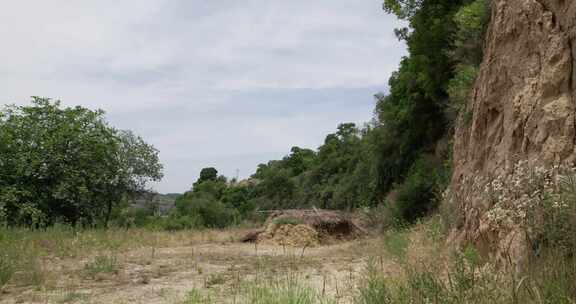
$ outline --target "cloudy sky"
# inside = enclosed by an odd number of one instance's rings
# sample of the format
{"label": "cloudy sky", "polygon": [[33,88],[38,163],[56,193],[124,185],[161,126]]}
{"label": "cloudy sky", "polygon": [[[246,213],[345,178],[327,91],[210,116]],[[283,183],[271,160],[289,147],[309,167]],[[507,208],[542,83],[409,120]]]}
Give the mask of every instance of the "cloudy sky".
{"label": "cloudy sky", "polygon": [[223,175],[246,177],[253,173],[258,163],[283,157],[293,145],[315,149],[340,122],[366,122],[372,117],[374,93],[387,90],[387,78],[397,67],[405,48],[393,35],[393,29],[399,26],[398,21],[381,10],[381,0],[154,0],[16,1],[0,0],[0,35],[2,42],[0,49],[0,103],[27,104],[32,95],[61,99],[64,104],[104,109],[111,124],[122,129],[131,129],[158,148],[165,168],[165,179],[154,187],[161,192],[181,192],[189,189],[202,167],[215,166]]}

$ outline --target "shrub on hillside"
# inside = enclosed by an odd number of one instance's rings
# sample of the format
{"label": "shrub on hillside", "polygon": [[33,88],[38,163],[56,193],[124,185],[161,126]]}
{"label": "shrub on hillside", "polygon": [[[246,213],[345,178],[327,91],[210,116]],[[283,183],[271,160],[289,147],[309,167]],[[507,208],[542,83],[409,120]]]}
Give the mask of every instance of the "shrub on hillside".
{"label": "shrub on hillside", "polygon": [[198,218],[203,227],[210,228],[224,228],[238,222],[239,215],[238,210],[229,208],[220,201],[217,200],[210,195],[206,195],[193,193],[188,193],[176,201],[176,210],[177,214],[183,217],[193,217]]}
{"label": "shrub on hillside", "polygon": [[193,229],[204,228],[204,223],[202,219],[199,215],[181,215],[173,213],[166,217],[161,219],[157,222],[150,223],[148,227],[153,228],[158,228],[169,231],[175,231]]}
{"label": "shrub on hillside", "polygon": [[475,0],[469,4],[461,7],[453,18],[457,28],[454,39],[454,49],[452,57],[461,63],[476,66],[480,64],[483,58],[483,46],[484,36],[490,19],[489,0]]}
{"label": "shrub on hillside", "polygon": [[[472,89],[478,73],[478,67],[466,64],[460,64],[456,66],[455,75],[448,83],[448,92],[451,102],[447,109],[447,115],[450,121],[455,121],[458,114],[462,112],[462,110],[466,109],[467,100],[470,94],[471,89]],[[467,112],[464,112],[464,119],[467,124],[469,119]]]}
{"label": "shrub on hillside", "polygon": [[395,203],[389,204],[388,211],[396,223],[403,222],[412,223],[417,219],[426,215],[437,208],[438,204],[437,196],[439,181],[439,173],[442,167],[434,165],[433,161],[420,157],[411,168],[404,182],[396,189],[397,193]]}

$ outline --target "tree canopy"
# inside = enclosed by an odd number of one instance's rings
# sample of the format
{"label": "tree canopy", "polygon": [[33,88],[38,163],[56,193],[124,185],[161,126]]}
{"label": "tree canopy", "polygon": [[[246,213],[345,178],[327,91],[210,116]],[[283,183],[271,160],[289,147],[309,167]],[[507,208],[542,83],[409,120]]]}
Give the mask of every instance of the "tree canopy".
{"label": "tree canopy", "polygon": [[93,111],[79,106],[71,108],[63,107],[60,102],[33,96],[32,106],[6,106],[0,112],[0,207],[9,225],[28,225],[41,226],[61,222],[76,224],[89,224],[104,223],[109,219],[113,206],[119,203],[125,196],[145,190],[147,182],[160,180],[162,176],[162,166],[159,162],[157,150],[129,131],[120,131],[109,126],[104,119],[104,112],[100,110]]}

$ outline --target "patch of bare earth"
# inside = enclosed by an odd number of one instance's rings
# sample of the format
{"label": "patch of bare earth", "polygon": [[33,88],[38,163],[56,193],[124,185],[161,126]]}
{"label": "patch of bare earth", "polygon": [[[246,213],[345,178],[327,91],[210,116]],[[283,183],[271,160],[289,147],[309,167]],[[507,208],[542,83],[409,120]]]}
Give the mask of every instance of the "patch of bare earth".
{"label": "patch of bare earth", "polygon": [[115,257],[117,266],[112,272],[99,273],[88,276],[86,272],[86,265],[94,258],[70,259],[49,259],[44,262],[53,277],[49,287],[38,288],[10,286],[0,296],[0,304],[31,303],[182,303],[190,290],[195,289],[211,297],[214,303],[242,303],[242,295],[248,286],[262,282],[267,282],[289,278],[298,280],[300,284],[314,288],[319,294],[336,300],[336,303],[350,303],[355,293],[367,261],[371,258],[376,258],[384,271],[393,275],[399,269],[392,262],[380,256],[382,243],[379,239],[365,239],[358,240],[326,246],[310,247],[293,247],[270,244],[211,241],[183,246],[145,247],[121,253],[117,253]]}

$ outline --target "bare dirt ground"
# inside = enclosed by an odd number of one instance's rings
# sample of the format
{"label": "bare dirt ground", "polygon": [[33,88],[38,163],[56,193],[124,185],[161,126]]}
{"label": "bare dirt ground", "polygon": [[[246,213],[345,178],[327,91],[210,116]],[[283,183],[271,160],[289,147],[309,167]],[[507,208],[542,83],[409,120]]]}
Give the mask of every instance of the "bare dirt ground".
{"label": "bare dirt ground", "polygon": [[277,281],[296,280],[299,285],[312,287],[318,294],[334,299],[336,303],[351,303],[367,262],[376,263],[383,271],[394,275],[398,268],[394,263],[382,256],[382,240],[373,238],[367,238],[333,245],[306,248],[258,244],[247,244],[230,241],[210,241],[182,246],[155,247],[144,247],[114,254],[115,271],[86,276],[84,267],[93,257],[78,259],[54,259],[45,261],[45,267],[50,269],[52,287],[13,287],[0,294],[0,304],[34,303],[185,303],[186,296],[192,289],[210,297],[214,303],[242,303],[241,295],[246,285],[269,284]]}

